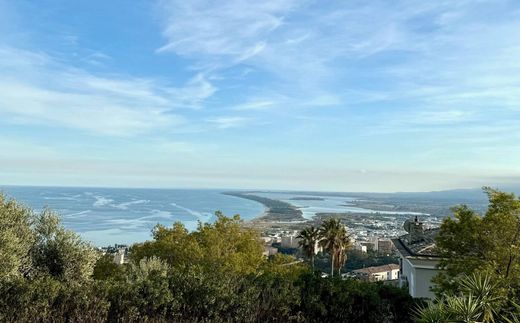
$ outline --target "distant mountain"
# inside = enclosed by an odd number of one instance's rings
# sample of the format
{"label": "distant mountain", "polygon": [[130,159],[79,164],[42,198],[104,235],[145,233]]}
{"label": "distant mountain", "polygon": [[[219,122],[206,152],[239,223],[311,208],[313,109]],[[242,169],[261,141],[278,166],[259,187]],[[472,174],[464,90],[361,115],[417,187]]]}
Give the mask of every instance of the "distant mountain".
{"label": "distant mountain", "polygon": [[[468,189],[456,189],[425,192],[407,192],[385,193],[359,192],[338,192],[288,191],[287,192],[301,195],[322,196],[342,196],[360,198],[395,199],[403,200],[426,201],[434,201],[450,203],[454,205],[463,203],[472,204],[487,204],[487,197],[482,188],[472,188]],[[503,185],[498,187],[492,186],[506,192],[512,192],[520,196],[520,185]]]}
{"label": "distant mountain", "polygon": [[[482,188],[470,188],[468,189],[457,189],[440,191],[422,192],[408,192],[386,193],[352,193],[353,196],[364,196],[376,198],[388,198],[408,200],[427,200],[448,201],[452,201],[457,203],[465,203],[469,202],[474,203],[487,203],[487,197]],[[506,192],[512,192],[520,196],[520,186],[511,186],[494,187]]]}

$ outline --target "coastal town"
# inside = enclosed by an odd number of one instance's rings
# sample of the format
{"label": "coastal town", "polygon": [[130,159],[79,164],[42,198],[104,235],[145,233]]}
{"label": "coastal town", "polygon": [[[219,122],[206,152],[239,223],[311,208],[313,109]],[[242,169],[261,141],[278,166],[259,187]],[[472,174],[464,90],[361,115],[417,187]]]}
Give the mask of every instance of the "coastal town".
{"label": "coastal town", "polygon": [[[302,247],[303,243],[300,234],[306,228],[320,226],[324,220],[335,218],[339,219],[346,229],[350,240],[349,249],[349,255],[362,260],[348,266],[349,259],[341,274],[342,278],[353,278],[369,282],[382,281],[395,286],[406,287],[411,286],[410,294],[419,297],[433,298],[429,283],[432,274],[436,272],[437,259],[433,255],[433,261],[427,278],[422,278],[410,259],[421,255],[412,253],[418,242],[423,250],[425,245],[434,245],[434,237],[442,221],[442,217],[413,211],[407,212],[400,211],[393,214],[388,211],[389,205],[384,206],[388,209],[383,213],[377,211],[360,213],[351,212],[333,213],[318,213],[310,219],[304,217],[301,209],[287,202],[261,196],[248,192],[226,192],[222,194],[253,200],[264,205],[265,211],[261,216],[243,223],[244,227],[253,228],[260,233],[260,239],[264,248],[263,255],[268,258],[279,254],[292,255],[299,261],[304,261],[305,257]],[[114,244],[116,245],[99,248],[103,254],[112,255],[114,263],[120,265],[128,262],[130,250],[129,246],[125,244]],[[301,196],[290,199],[295,200],[311,201],[324,199],[316,196]],[[319,257],[325,253],[321,245],[317,243],[313,253]],[[410,284],[407,277],[414,276],[417,281]],[[415,285],[424,285],[420,291],[415,291]],[[323,277],[327,277],[329,273],[325,269],[321,272]],[[415,275],[408,274],[413,270]],[[373,201],[370,205],[374,207]]]}

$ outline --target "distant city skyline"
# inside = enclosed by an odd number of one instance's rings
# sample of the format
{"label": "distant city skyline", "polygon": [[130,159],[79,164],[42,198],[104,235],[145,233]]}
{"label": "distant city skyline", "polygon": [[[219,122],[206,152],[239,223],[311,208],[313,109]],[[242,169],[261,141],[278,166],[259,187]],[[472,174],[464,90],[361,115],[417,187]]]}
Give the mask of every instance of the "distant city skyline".
{"label": "distant city skyline", "polygon": [[0,185],[48,185],[59,186],[271,189],[364,192],[422,191],[520,184],[520,2],[511,0],[475,1],[322,1],[129,1],[0,0]]}

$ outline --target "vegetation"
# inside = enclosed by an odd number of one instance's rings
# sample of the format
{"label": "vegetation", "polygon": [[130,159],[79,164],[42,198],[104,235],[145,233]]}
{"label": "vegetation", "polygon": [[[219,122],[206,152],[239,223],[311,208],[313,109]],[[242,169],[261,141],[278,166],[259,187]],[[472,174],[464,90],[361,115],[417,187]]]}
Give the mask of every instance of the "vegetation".
{"label": "vegetation", "polygon": [[327,219],[320,228],[307,228],[300,233],[301,245],[310,262],[311,266],[286,255],[277,255],[268,259],[262,255],[263,248],[256,231],[243,226],[239,216],[229,218],[218,212],[216,221],[211,224],[199,224],[198,229],[190,233],[180,222],[168,227],[157,225],[152,232],[153,240],[132,246],[128,265],[115,265],[110,255],[103,255],[73,232],[62,227],[57,215],[48,209],[37,215],[27,208],[0,195],[0,322],[175,322],[194,321],[243,322],[274,321],[316,322],[323,321],[371,322],[465,322],[520,322],[520,201],[515,195],[485,188],[489,198],[489,208],[482,217],[465,205],[454,208],[454,216],[443,221],[437,240],[437,247],[442,259],[439,266],[444,270],[435,278],[437,299],[420,306],[403,290],[378,283],[370,283],[336,277],[324,279],[311,269],[314,259],[314,247],[318,241],[330,257],[331,274],[339,273],[345,262],[350,242],[345,226],[337,219]]}
{"label": "vegetation", "polygon": [[445,270],[435,278],[438,294],[447,291],[457,293],[459,287],[456,283],[456,278],[466,275],[471,275],[478,271],[488,272],[494,279],[507,281],[511,290],[519,290],[520,284],[520,200],[513,195],[488,188],[484,188],[489,198],[489,207],[483,217],[464,205],[453,208],[454,217],[445,219],[442,224],[436,241],[439,252],[442,257],[440,268]]}
{"label": "vegetation", "polygon": [[[324,279],[313,273],[307,265],[289,256],[277,255],[269,259],[262,256],[262,246],[255,231],[244,228],[238,216],[229,218],[219,213],[214,224],[200,224],[196,231],[189,233],[181,223],[175,223],[172,227],[157,226],[153,231],[153,240],[132,246],[130,262],[124,265],[115,265],[108,256],[103,256],[72,232],[61,227],[57,216],[49,210],[37,215],[15,202],[0,198],[0,322],[11,322],[237,322],[289,321],[306,322],[333,321],[362,322],[411,322],[410,314],[415,302],[403,290],[384,285],[336,278]],[[338,244],[332,250],[336,252],[342,248]]]}
{"label": "vegetation", "polygon": [[251,200],[252,200],[262,204],[267,208],[266,214],[260,218],[263,220],[276,221],[298,221],[305,220],[302,211],[289,203],[282,201],[263,197],[248,193],[234,192],[227,192],[223,194]]}
{"label": "vegetation", "polygon": [[519,322],[520,313],[518,304],[520,299],[520,200],[513,195],[488,188],[483,188],[489,197],[489,206],[483,217],[465,205],[453,207],[454,217],[443,220],[436,244],[441,257],[440,266],[443,270],[434,279],[437,299],[426,306],[418,309],[416,314],[418,322]]}
{"label": "vegetation", "polygon": [[316,248],[318,244],[320,236],[320,230],[312,226],[302,230],[297,237],[299,240],[299,246],[302,248],[303,252],[308,259],[310,259],[312,269],[316,268],[314,262],[316,252]]}
{"label": "vegetation", "polygon": [[351,246],[350,236],[347,231],[345,225],[341,224],[340,220],[336,218],[329,218],[323,222],[320,228],[320,245],[327,251],[331,258],[331,277],[333,277],[336,268],[339,276],[346,259],[346,252]]}
{"label": "vegetation", "polygon": [[513,300],[508,298],[507,291],[503,281],[496,281],[489,274],[483,273],[475,273],[471,276],[465,275],[453,282],[459,288],[459,292],[455,294],[448,292],[441,297],[433,301],[428,302],[426,306],[418,307],[415,311],[415,318],[417,322],[427,323],[444,322],[520,322],[520,307]]}

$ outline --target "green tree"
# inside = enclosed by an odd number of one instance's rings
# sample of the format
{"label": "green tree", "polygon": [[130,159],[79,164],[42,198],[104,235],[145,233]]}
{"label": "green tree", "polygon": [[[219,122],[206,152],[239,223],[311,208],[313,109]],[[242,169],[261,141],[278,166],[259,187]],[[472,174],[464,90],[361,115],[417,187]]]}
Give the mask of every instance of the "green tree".
{"label": "green tree", "polygon": [[313,226],[311,226],[302,230],[297,237],[299,240],[299,244],[303,251],[306,257],[310,260],[313,271],[315,267],[314,263],[316,248],[320,235],[320,231]]}
{"label": "green tree", "polygon": [[464,205],[453,208],[454,217],[445,219],[442,224],[436,240],[436,244],[442,259],[439,265],[442,270],[435,279],[437,293],[448,291],[456,292],[455,278],[464,274],[469,275],[477,271],[485,271],[497,276],[498,279],[505,278],[510,282],[517,285],[520,280],[520,202],[513,194],[502,192],[485,187],[489,200],[488,210],[483,217]]}
{"label": "green tree", "polygon": [[34,228],[36,239],[31,251],[32,258],[35,274],[40,275],[49,275],[53,278],[66,281],[69,280],[76,281],[85,280],[91,277],[97,259],[100,255],[90,244],[82,240],[75,232],[66,229],[62,226],[58,215],[50,210],[45,210],[35,219]]}
{"label": "green tree", "polygon": [[217,270],[234,272],[247,274],[255,272],[265,260],[262,254],[262,246],[259,242],[259,235],[255,230],[244,228],[238,215],[231,218],[226,217],[220,212],[216,212],[217,220],[213,223],[200,223],[196,231],[189,233],[182,223],[175,223],[171,229],[160,225],[156,226],[153,232],[154,240],[140,244],[134,245],[131,249],[131,257],[134,261],[155,256],[162,259],[174,268],[184,268],[190,266],[201,266],[212,271]]}
{"label": "green tree", "polygon": [[336,218],[330,218],[323,222],[320,228],[320,244],[329,254],[331,258],[331,276],[333,276],[336,268],[340,274],[341,268],[346,260],[346,252],[351,246],[350,238],[345,225],[341,224],[340,220]]}
{"label": "green tree", "polygon": [[31,261],[29,252],[34,242],[34,233],[31,227],[33,220],[32,211],[13,200],[7,200],[5,196],[0,193],[0,280],[11,279],[15,278],[27,273],[31,267]]}
{"label": "green tree", "polygon": [[520,314],[515,303],[508,299],[507,291],[504,287],[504,281],[497,281],[489,273],[477,273],[470,275],[465,275],[460,278],[456,279],[454,283],[458,286],[459,293],[446,292],[434,301],[430,301],[424,306],[418,307],[415,311],[416,322],[494,322],[511,321]]}
{"label": "green tree", "polygon": [[106,254],[98,258],[94,267],[93,274],[93,278],[97,280],[122,280],[124,276],[124,271],[125,265],[119,265],[114,262],[114,254]]}

